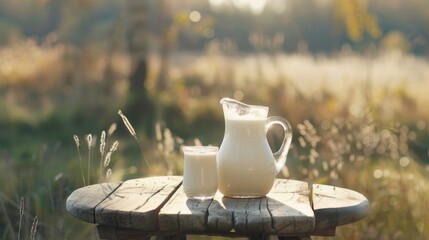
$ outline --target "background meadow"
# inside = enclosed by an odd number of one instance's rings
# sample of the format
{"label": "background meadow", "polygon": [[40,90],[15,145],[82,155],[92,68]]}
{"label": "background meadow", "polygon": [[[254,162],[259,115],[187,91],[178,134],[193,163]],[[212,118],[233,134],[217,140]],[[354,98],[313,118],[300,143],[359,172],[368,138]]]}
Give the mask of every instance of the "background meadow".
{"label": "background meadow", "polygon": [[[181,175],[183,171],[181,146],[197,144],[221,145],[224,128],[223,114],[219,101],[222,97],[232,97],[247,103],[270,106],[270,115],[282,115],[290,121],[294,129],[294,139],[287,163],[279,177],[330,184],[359,191],[370,200],[370,214],[358,223],[338,228],[336,237],[326,239],[429,239],[429,199],[427,182],[429,177],[429,63],[428,59],[429,47],[429,4],[424,0],[329,1],[267,0],[249,2],[236,0],[184,1],[114,1],[0,0],[0,239],[98,239],[95,227],[76,220],[65,212],[65,200],[72,191],[84,185],[107,181],[116,181],[153,175]],[[135,129],[135,137],[130,134],[119,114],[120,109]],[[271,132],[268,137],[274,149],[280,137]]]}

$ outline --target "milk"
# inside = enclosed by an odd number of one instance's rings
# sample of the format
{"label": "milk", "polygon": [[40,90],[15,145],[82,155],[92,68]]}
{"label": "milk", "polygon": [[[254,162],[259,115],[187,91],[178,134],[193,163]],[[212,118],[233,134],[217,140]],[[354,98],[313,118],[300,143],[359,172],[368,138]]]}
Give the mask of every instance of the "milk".
{"label": "milk", "polygon": [[226,125],[224,138],[217,157],[218,179],[218,183],[219,191],[226,196],[235,197],[257,197],[266,195],[271,189],[276,176],[275,160],[266,138],[266,118],[232,118],[224,120]]}
{"label": "milk", "polygon": [[217,170],[216,159],[218,147],[205,147],[203,146],[199,147],[195,147],[184,147],[184,167],[183,188],[185,193],[188,198],[194,198],[203,199],[212,197],[216,193],[218,184]]}

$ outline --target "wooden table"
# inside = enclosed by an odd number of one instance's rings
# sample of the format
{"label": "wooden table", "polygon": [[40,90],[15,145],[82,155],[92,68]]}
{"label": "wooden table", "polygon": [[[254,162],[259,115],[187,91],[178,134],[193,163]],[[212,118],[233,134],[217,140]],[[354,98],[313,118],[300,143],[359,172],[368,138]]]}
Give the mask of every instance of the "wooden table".
{"label": "wooden table", "polygon": [[97,224],[100,239],[147,239],[151,236],[158,236],[170,238],[186,238],[186,234],[213,235],[237,237],[242,236],[247,236],[251,238],[262,239],[270,235],[277,235],[281,239],[297,239],[304,238],[309,239],[311,235],[333,236],[337,226],[352,223],[361,219],[367,215],[369,208],[368,200],[361,194],[351,190],[332,186],[317,184],[309,184],[305,182],[287,179],[277,179],[270,193],[266,197],[249,199],[236,199],[224,197],[218,191],[213,199],[204,201],[188,200],[185,195],[181,186],[182,176],[166,176],[136,179],[120,182],[96,184],[75,190],[69,197],[66,204],[67,211],[76,218],[89,223]]}

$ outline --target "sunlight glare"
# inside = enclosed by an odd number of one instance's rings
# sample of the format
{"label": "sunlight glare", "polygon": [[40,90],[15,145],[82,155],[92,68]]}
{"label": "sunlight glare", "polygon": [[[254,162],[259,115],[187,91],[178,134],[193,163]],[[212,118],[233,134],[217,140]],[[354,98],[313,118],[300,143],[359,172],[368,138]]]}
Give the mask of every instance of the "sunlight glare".
{"label": "sunlight glare", "polygon": [[201,20],[201,16],[200,12],[196,11],[192,11],[189,15],[190,22],[191,21],[195,23],[199,22]]}
{"label": "sunlight glare", "polygon": [[279,14],[283,13],[286,9],[287,5],[287,1],[285,0],[271,0],[269,5],[273,11]]}
{"label": "sunlight glare", "polygon": [[237,8],[242,10],[246,8],[249,4],[250,3],[246,0],[232,0],[233,5]]}
{"label": "sunlight glare", "polygon": [[402,157],[399,161],[400,166],[405,168],[406,167],[410,164],[410,160],[409,157]]}
{"label": "sunlight glare", "polygon": [[223,4],[224,4],[225,0],[209,0],[210,5],[215,6],[219,6]]}
{"label": "sunlight glare", "polygon": [[257,1],[253,0],[255,1],[249,1],[248,3],[251,11],[254,15],[258,15],[262,13],[264,9],[266,4],[266,0],[261,0]]}
{"label": "sunlight glare", "polygon": [[379,179],[383,176],[383,171],[379,169],[376,169],[373,173],[374,178]]}
{"label": "sunlight glare", "polygon": [[233,5],[238,9],[241,10],[250,10],[253,14],[257,15],[263,12],[264,9],[267,3],[267,0],[255,0],[251,1],[243,0],[232,0]]}

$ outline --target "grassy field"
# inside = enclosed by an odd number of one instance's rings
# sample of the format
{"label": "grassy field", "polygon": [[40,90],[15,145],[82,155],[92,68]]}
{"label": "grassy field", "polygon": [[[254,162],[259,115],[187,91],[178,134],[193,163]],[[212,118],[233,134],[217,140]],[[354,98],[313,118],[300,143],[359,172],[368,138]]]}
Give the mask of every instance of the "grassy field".
{"label": "grassy field", "polygon": [[[66,213],[64,205],[68,195],[75,189],[89,183],[127,179],[152,175],[183,174],[180,146],[197,143],[220,145],[223,137],[224,120],[219,100],[223,97],[233,97],[248,103],[270,106],[270,115],[280,115],[288,119],[294,127],[294,140],[286,166],[279,176],[345,187],[361,192],[370,200],[371,208],[368,217],[356,224],[337,229],[337,239],[429,239],[429,197],[427,191],[429,165],[429,119],[427,91],[429,87],[429,62],[425,59],[396,52],[361,55],[345,52],[329,56],[321,55],[272,53],[246,54],[229,54],[213,49],[200,54],[178,53],[170,55],[169,84],[167,90],[160,92],[155,90],[160,60],[155,56],[151,57],[148,82],[148,105],[156,109],[154,114],[142,107],[143,119],[152,119],[155,123],[149,132],[144,122],[133,121],[133,114],[125,111],[131,58],[125,53],[107,54],[94,48],[76,49],[58,44],[38,44],[28,39],[0,51],[0,213],[0,239],[29,239],[32,235],[36,239],[96,239],[95,228],[75,220]],[[140,144],[130,135],[118,113],[121,108],[136,130]],[[277,137],[271,133],[270,142],[275,145]],[[143,160],[142,152],[151,165],[150,170]],[[37,228],[31,229],[36,215],[38,220]],[[109,162],[105,162],[107,153],[111,152]],[[74,134],[79,140],[79,147],[75,143]],[[105,142],[104,151],[100,151],[100,145]],[[117,149],[111,148],[118,141]],[[106,135],[103,141],[102,130]]]}

